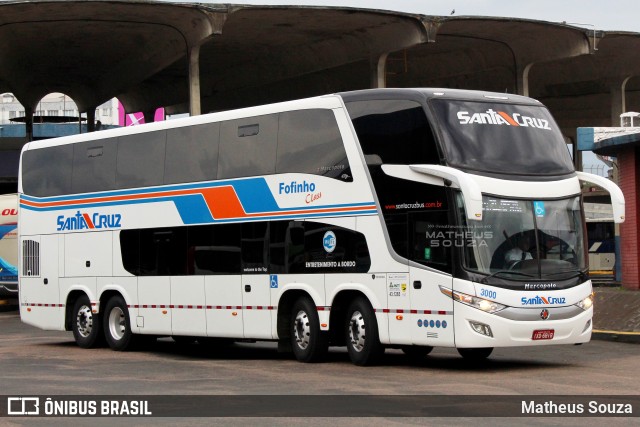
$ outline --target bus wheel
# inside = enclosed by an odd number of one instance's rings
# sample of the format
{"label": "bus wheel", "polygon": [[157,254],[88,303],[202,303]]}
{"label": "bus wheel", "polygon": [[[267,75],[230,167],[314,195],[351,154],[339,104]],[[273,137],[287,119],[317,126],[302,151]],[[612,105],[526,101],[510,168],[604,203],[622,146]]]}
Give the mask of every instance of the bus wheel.
{"label": "bus wheel", "polygon": [[328,349],[328,334],[320,330],[319,319],[316,306],[309,297],[301,297],[293,304],[290,324],[291,326],[291,344],[293,352],[297,360],[301,362],[318,362],[325,359]]}
{"label": "bus wheel", "polygon": [[410,346],[404,346],[401,348],[405,355],[412,360],[418,361],[424,359],[433,350],[433,346],[419,346],[414,345]]}
{"label": "bus wheel", "polygon": [[90,300],[86,295],[83,295],[76,300],[72,313],[73,317],[72,322],[72,331],[77,345],[82,348],[91,348],[97,346],[103,338],[101,324],[99,315],[94,315],[92,311]]}
{"label": "bus wheel", "polygon": [[134,340],[133,333],[131,332],[129,314],[127,306],[124,300],[121,296],[117,295],[111,298],[107,303],[104,313],[104,332],[106,340],[110,348],[117,351],[123,351],[127,349],[132,345]]}
{"label": "bus wheel", "polygon": [[376,363],[384,352],[384,348],[379,341],[378,328],[374,312],[369,302],[362,297],[358,297],[351,303],[347,312],[346,334],[347,340],[347,348],[351,360],[355,365],[362,366],[371,365]]}
{"label": "bus wheel", "polygon": [[462,357],[469,360],[482,360],[487,358],[492,352],[494,348],[458,348],[457,350]]}

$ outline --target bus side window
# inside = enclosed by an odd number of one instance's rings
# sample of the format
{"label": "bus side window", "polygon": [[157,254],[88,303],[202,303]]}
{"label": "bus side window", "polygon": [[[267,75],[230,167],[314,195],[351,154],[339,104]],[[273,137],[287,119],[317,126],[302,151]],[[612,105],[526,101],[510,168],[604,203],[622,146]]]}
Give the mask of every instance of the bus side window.
{"label": "bus side window", "polygon": [[257,223],[246,223],[242,224],[242,240],[241,244],[242,270],[242,274],[265,274],[268,272],[269,262],[269,222],[259,222]]}
{"label": "bus side window", "polygon": [[187,227],[173,227],[171,228],[149,229],[144,229],[140,230],[140,269],[141,275],[150,276],[187,275]]}
{"label": "bus side window", "polygon": [[346,105],[364,154],[369,155],[373,154],[378,155],[384,164],[440,164],[439,156],[435,138],[423,108],[418,102],[406,100],[369,100],[349,102]]}
{"label": "bus side window", "polygon": [[304,231],[303,222],[299,221],[272,221],[270,224],[270,268],[269,272],[273,274],[296,273],[303,273],[304,265]]}
{"label": "bus side window", "polygon": [[166,131],[159,131],[155,132],[129,135],[118,138],[117,163],[117,169],[116,182],[118,188],[126,188],[163,185],[164,179],[164,167],[160,166],[165,164]]}
{"label": "bus side window", "polygon": [[95,192],[116,189],[116,167],[117,145],[117,138],[111,138],[103,140],[73,144],[74,153],[73,158],[72,184],[71,193]]}
{"label": "bus side window", "polygon": [[164,179],[164,184],[180,183],[215,180],[217,176],[217,170],[220,133],[220,123],[210,123],[196,126],[187,126],[168,130],[166,152]]}
{"label": "bus side window", "polygon": [[[220,127],[220,150],[218,160],[218,171],[217,178],[221,179],[274,174],[275,172],[278,123],[278,114],[260,116],[223,122]],[[250,129],[255,129],[258,125],[259,132],[254,134]]]}
{"label": "bus side window", "polygon": [[63,145],[33,150],[29,150],[24,153],[22,161],[23,189],[25,194],[41,197],[69,194],[71,191],[72,173],[73,145]]}
{"label": "bus side window", "polygon": [[277,157],[276,173],[306,173],[334,178],[349,182],[353,180],[341,135],[334,114],[331,110],[312,109],[307,110],[284,112],[279,114]]}

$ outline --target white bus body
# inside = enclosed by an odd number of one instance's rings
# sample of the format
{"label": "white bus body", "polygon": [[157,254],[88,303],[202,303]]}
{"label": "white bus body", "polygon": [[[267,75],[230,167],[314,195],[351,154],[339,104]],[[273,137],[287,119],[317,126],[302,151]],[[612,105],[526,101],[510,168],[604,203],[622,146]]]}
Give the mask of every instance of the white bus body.
{"label": "white bus body", "polygon": [[[79,346],[92,347],[104,337],[113,349],[124,350],[143,337],[160,336],[276,340],[302,361],[321,360],[330,345],[347,345],[353,363],[372,364],[386,347],[401,348],[410,355],[426,355],[434,346],[457,347],[464,357],[487,357],[493,347],[583,343],[589,341],[592,328],[591,286],[587,272],[580,184],[557,126],[543,105],[526,97],[433,88],[352,92],[31,143],[23,149],[20,168],[20,309],[23,322],[48,330],[72,330]],[[625,210],[618,187],[598,181],[613,193],[614,216]],[[527,252],[519,260],[508,260],[511,251]]]}

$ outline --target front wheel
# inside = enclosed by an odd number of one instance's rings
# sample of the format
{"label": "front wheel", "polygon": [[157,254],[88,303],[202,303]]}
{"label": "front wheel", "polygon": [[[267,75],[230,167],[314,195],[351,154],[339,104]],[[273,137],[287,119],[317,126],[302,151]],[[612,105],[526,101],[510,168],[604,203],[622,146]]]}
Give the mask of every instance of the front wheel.
{"label": "front wheel", "polygon": [[77,299],[74,305],[72,315],[72,331],[77,345],[82,348],[92,348],[99,345],[103,338],[103,332],[101,327],[100,316],[93,314],[91,304],[88,296],[84,295]]}
{"label": "front wheel", "polygon": [[123,351],[129,349],[132,345],[134,341],[134,335],[131,331],[129,313],[127,306],[124,300],[121,296],[117,295],[111,298],[107,303],[105,308],[103,321],[104,325],[104,332],[106,340],[110,348],[117,351]]}
{"label": "front wheel", "polygon": [[458,348],[457,350],[462,357],[469,360],[474,360],[476,361],[483,360],[489,357],[493,350],[493,348]]}
{"label": "front wheel", "polygon": [[375,364],[380,358],[384,352],[384,348],[380,342],[379,338],[377,322],[374,311],[369,301],[362,297],[358,297],[351,303],[347,312],[346,333],[348,352],[351,360],[355,365],[364,366]]}
{"label": "front wheel", "polygon": [[293,304],[290,324],[291,344],[293,352],[297,360],[301,362],[319,362],[325,359],[328,351],[328,337],[327,333],[320,330],[320,324],[316,306],[310,298],[306,297],[301,297]]}

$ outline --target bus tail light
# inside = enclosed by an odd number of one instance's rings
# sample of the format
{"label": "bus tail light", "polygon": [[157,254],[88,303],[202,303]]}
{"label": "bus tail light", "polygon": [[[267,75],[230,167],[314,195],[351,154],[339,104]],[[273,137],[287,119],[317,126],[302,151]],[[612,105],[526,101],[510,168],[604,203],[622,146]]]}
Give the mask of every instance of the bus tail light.
{"label": "bus tail light", "polygon": [[494,313],[504,309],[506,306],[493,301],[480,298],[466,294],[455,291],[446,287],[440,286],[440,289],[442,293],[450,297],[454,300],[473,307],[488,313]]}

